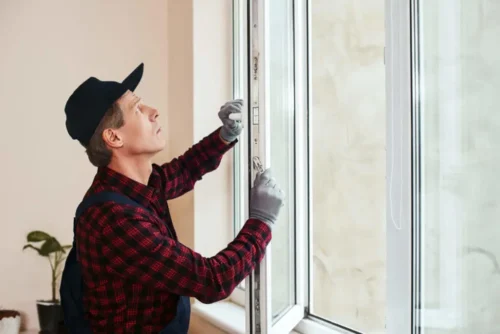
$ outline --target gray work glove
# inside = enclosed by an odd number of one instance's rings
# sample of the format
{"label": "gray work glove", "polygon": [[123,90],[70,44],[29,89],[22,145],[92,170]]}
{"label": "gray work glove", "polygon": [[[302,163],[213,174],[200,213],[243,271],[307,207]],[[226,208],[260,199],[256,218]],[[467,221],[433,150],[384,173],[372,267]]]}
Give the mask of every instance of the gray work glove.
{"label": "gray work glove", "polygon": [[243,105],[243,99],[238,99],[229,101],[221,107],[218,115],[221,120],[223,125],[220,131],[220,135],[225,141],[229,142],[233,142],[242,133],[243,125],[241,119],[241,113]]}
{"label": "gray work glove", "polygon": [[262,173],[257,175],[251,192],[249,214],[250,218],[257,219],[266,223],[272,228],[274,224],[276,224],[280,210],[283,205],[285,194],[277,184],[274,178],[271,177],[271,174],[269,168]]}

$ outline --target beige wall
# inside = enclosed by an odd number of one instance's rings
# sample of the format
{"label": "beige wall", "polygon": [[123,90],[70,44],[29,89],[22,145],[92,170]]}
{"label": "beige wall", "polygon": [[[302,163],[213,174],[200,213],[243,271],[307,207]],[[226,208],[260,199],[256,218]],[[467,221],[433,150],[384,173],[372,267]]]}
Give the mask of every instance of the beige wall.
{"label": "beige wall", "polygon": [[[217,114],[222,104],[232,97],[232,0],[219,0],[215,1],[193,0],[193,18],[194,28],[193,32],[194,76],[195,80],[193,85],[194,97],[194,128],[193,133],[196,142],[221,124]],[[230,227],[232,223],[232,209],[233,205],[232,186],[232,153],[228,153],[217,171],[206,176],[204,182],[200,183],[194,193],[195,199],[195,249],[208,256],[214,255],[229,243],[232,238]],[[211,242],[206,242],[209,234]]]}
{"label": "beige wall", "polygon": [[[168,36],[170,52],[168,56],[169,84],[169,132],[170,138],[169,151],[172,156],[182,154],[188,146],[204,137],[221,125],[217,115],[220,106],[232,96],[232,33],[231,0],[209,2],[202,0],[176,1],[170,0],[169,5],[169,32]],[[190,246],[195,246],[196,250],[208,256],[213,255],[225,246],[231,238],[229,228],[232,217],[232,186],[230,181],[232,176],[232,154],[228,153],[217,171],[205,176],[203,182],[199,183],[193,192],[173,201],[172,215],[182,238]],[[205,242],[205,235],[211,235],[211,243]]]}
{"label": "beige wall", "polygon": [[[76,206],[92,180],[95,170],[88,162],[82,147],[68,137],[64,124],[64,105],[67,98],[78,84],[91,75],[107,80],[120,80],[141,62],[145,63],[144,78],[137,91],[149,103],[160,108],[162,122],[167,131],[168,147],[158,158],[158,163],[181,153],[196,140],[218,127],[217,109],[230,95],[230,15],[230,0],[208,5],[200,1],[101,1],[71,2],[55,0],[49,2],[2,0],[0,4],[0,99],[2,103],[2,120],[0,124],[0,154],[2,158],[0,203],[2,214],[0,241],[0,262],[2,274],[0,288],[0,307],[20,309],[24,314],[27,328],[38,328],[35,299],[50,298],[50,268],[48,263],[33,252],[21,251],[27,233],[34,229],[42,229],[54,235],[64,244],[72,241],[72,219]],[[204,253],[217,251],[214,246],[206,247],[194,233],[194,219],[202,232],[220,230],[231,219],[229,194],[230,154],[219,170],[212,174],[191,194],[172,203],[172,213],[182,241],[191,246]],[[202,14],[205,10],[222,19],[210,20]],[[221,242],[229,237],[221,232]],[[210,45],[205,40],[212,38]]]}

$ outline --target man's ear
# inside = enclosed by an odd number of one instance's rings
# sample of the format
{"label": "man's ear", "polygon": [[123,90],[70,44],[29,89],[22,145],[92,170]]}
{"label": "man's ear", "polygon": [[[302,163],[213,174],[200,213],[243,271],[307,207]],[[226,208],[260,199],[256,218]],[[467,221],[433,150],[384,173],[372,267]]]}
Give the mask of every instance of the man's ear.
{"label": "man's ear", "polygon": [[105,130],[104,129],[102,136],[102,137],[104,141],[109,147],[114,148],[118,148],[123,146],[123,141],[120,135],[116,130],[109,128]]}

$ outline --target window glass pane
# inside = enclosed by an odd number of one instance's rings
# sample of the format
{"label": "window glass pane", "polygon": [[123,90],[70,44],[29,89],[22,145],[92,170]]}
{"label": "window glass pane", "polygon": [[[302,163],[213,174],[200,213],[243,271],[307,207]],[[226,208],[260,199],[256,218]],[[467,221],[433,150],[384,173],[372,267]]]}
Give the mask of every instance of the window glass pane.
{"label": "window glass pane", "polygon": [[269,20],[269,28],[267,38],[269,38],[268,61],[270,62],[269,69],[269,91],[268,91],[270,119],[271,168],[274,176],[286,194],[286,201],[273,232],[272,251],[272,313],[275,320],[286,310],[295,304],[295,283],[294,228],[295,224],[294,211],[294,106],[293,8],[293,0],[274,0],[268,2]]}
{"label": "window glass pane", "polygon": [[420,27],[418,42],[420,66],[418,87],[420,100],[419,121],[420,162],[418,168],[420,175],[420,215],[419,234],[420,274],[417,278],[420,309],[418,313],[422,334],[463,334],[476,333],[487,334],[500,333],[500,226],[498,222],[500,203],[497,199],[500,186],[498,172],[500,161],[500,115],[498,111],[498,99],[500,88],[500,69],[498,40],[500,33],[500,1],[471,1],[441,0],[437,2],[421,1],[417,19]]}
{"label": "window glass pane", "polygon": [[312,102],[310,138],[311,142],[312,222],[312,233],[311,248],[313,260],[311,267],[312,272],[311,307],[312,314],[343,326],[365,333],[385,333],[386,221],[386,165],[385,136],[386,132],[384,46],[384,0],[311,0],[311,19],[310,25]]}

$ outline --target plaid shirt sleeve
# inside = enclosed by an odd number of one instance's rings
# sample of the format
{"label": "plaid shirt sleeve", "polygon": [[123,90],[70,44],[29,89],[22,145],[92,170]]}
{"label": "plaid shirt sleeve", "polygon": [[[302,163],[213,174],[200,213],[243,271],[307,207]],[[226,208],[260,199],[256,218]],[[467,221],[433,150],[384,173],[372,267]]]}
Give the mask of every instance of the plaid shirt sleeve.
{"label": "plaid shirt sleeve", "polygon": [[224,143],[220,137],[220,128],[219,128],[193,146],[182,155],[169,162],[162,165],[160,172],[165,180],[163,185],[167,200],[176,198],[193,189],[196,182],[202,179],[202,176],[218,168],[224,154],[234,146],[238,142],[236,140],[228,144]]}
{"label": "plaid shirt sleeve", "polygon": [[228,246],[213,257],[206,258],[178,242],[161,233],[156,224],[145,220],[145,216],[139,212],[125,207],[116,206],[108,212],[107,219],[108,223],[103,226],[103,249],[104,255],[108,260],[112,271],[136,282],[157,289],[180,295],[194,297],[204,303],[212,303],[228,297],[239,283],[246,277],[263,258],[267,246],[271,239],[271,231],[267,225],[257,220],[248,220],[236,238]]}

